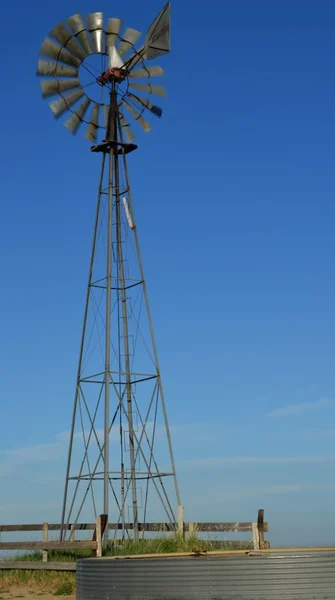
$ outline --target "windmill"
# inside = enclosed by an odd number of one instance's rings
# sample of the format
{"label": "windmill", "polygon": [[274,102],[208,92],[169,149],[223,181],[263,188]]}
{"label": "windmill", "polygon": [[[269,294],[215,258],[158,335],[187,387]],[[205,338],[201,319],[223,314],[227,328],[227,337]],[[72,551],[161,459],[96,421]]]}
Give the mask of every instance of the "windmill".
{"label": "windmill", "polygon": [[133,535],[136,540],[151,516],[161,510],[161,520],[173,524],[177,522],[175,507],[180,511],[180,497],[155,340],[132,200],[126,156],[137,148],[131,120],[148,132],[151,128],[146,116],[162,117],[162,109],[152,102],[152,96],[166,96],[164,87],[153,83],[153,79],[163,75],[162,67],[146,63],[169,51],[170,21],[170,6],[168,2],[149,28],[143,44],[137,45],[142,35],[136,30],[128,27],[123,31],[120,18],[109,18],[105,24],[101,11],[90,14],[84,19],[79,13],[56,25],[40,47],[37,75],[43,78],[41,85],[43,97],[51,100],[49,107],[57,119],[65,118],[64,126],[74,135],[84,124],[84,137],[93,143],[90,151],[101,154],[101,167],[91,256],[78,363],[62,513],[62,540],[71,526],[102,512],[116,523],[115,536],[119,530],[124,538]]}

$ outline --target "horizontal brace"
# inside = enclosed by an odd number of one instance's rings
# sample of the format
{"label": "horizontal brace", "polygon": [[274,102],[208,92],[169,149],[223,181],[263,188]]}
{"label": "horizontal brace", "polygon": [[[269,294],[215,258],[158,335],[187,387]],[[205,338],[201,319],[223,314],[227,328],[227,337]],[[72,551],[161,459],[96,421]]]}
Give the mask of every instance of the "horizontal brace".
{"label": "horizontal brace", "polygon": [[[111,286],[111,290],[116,291],[121,291],[128,290],[137,286],[143,284],[143,281],[139,281],[139,282],[133,284],[127,285],[123,287],[117,287]],[[106,289],[107,287],[106,285],[90,284],[89,288],[90,287],[101,289]]]}
{"label": "horizontal brace", "polygon": [[[144,480],[149,480],[157,478],[172,476],[175,475],[172,473],[164,473],[160,474],[155,474],[143,476],[135,476],[134,478],[125,476],[117,476],[109,475],[109,479],[114,481],[125,480],[131,480],[133,479],[137,481]],[[97,477],[96,476],[92,477],[86,475],[86,476],[69,477],[68,480],[85,481],[102,481],[105,479],[101,475]]]}
{"label": "horizontal brace", "polygon": [[0,560],[0,570],[37,570],[60,571],[76,571],[76,562],[46,562],[32,561]]}
{"label": "horizontal brace", "polygon": [[38,550],[72,550],[93,549],[97,549],[97,541],[87,541],[65,542],[49,541],[42,542],[44,541],[36,542],[28,541],[26,542],[0,542],[0,550],[29,550],[33,549]]}
{"label": "horizontal brace", "polygon": [[[153,379],[157,379],[158,375],[153,375],[153,376],[128,382],[122,381],[117,381],[113,380],[113,384],[116,385],[126,385],[128,384],[132,385],[146,381],[152,380]],[[103,384],[106,382],[103,380],[85,379],[81,379],[80,382],[83,383],[88,383]]]}
{"label": "horizontal brace", "polygon": [[[201,522],[192,524],[193,531],[238,532],[247,532],[252,531],[252,522]],[[34,531],[43,531],[43,523],[38,524],[16,524],[0,525],[0,532],[14,532],[23,531],[27,532]],[[168,525],[167,523],[139,523],[139,529],[147,531],[165,531]],[[68,530],[95,530],[97,524],[93,523],[78,523],[74,525],[70,523],[64,527]],[[48,531],[59,531],[61,528],[61,524],[48,524]],[[118,524],[111,523],[107,526],[111,529],[119,529]],[[184,528],[185,531],[189,531],[189,523],[185,521]],[[268,532],[269,528],[267,522],[264,522],[264,531]],[[133,528],[131,524],[124,524],[129,529]],[[79,544],[82,542],[73,542],[73,544]],[[177,526],[175,525],[171,530]],[[53,542],[57,544],[59,542]],[[69,547],[67,542],[67,548]]]}

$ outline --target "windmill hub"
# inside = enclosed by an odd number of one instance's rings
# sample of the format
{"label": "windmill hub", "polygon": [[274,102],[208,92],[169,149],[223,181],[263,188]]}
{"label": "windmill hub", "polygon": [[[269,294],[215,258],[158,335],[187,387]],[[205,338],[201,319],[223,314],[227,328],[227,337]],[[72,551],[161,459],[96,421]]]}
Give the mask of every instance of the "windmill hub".
{"label": "windmill hub", "polygon": [[106,85],[113,82],[117,83],[121,83],[122,82],[126,79],[127,75],[127,71],[123,69],[110,67],[110,68],[105,71],[97,78],[97,82],[101,85]]}

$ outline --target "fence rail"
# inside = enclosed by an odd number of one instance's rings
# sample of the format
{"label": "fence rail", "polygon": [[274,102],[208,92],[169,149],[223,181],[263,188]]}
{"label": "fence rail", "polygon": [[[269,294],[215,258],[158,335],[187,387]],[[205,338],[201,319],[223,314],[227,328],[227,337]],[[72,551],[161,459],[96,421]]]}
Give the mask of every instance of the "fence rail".
{"label": "fence rail", "polygon": [[[92,556],[102,557],[102,539],[105,528],[108,526],[108,530],[116,532],[122,528],[119,523],[106,523],[106,515],[100,515],[95,523],[68,524],[65,529],[71,532],[69,541],[49,541],[49,532],[60,531],[62,525],[45,523],[33,524],[10,524],[0,525],[0,533],[21,532],[42,532],[43,541],[0,541],[0,550],[29,550],[42,551],[42,563],[32,562],[4,560],[0,562],[0,570],[5,568],[12,569],[14,564],[16,568],[35,569],[42,569],[44,564],[46,569],[51,569],[52,563],[48,563],[48,551],[55,550],[92,550]],[[232,541],[228,542],[231,549],[247,545],[253,550],[269,549],[270,545],[264,538],[264,533],[268,531],[268,523],[264,521],[264,510],[259,509],[256,522],[185,522],[181,518],[177,524],[171,523],[151,523],[139,524],[139,530],[143,532],[179,532],[185,536],[201,532],[224,533],[230,532],[253,533],[250,542]],[[76,531],[93,531],[92,540],[75,540]],[[60,563],[55,563],[58,570],[75,570],[67,564],[63,569]],[[223,541],[210,540],[214,548],[222,546]],[[133,523],[126,523],[125,527],[128,531],[133,529]],[[123,540],[115,539],[112,543],[120,544]],[[23,567],[17,565],[25,563]]]}
{"label": "fence rail", "polygon": [[[252,532],[253,522],[248,522],[184,522],[184,532],[194,531],[215,532]],[[0,532],[32,532],[43,531],[43,523],[38,524],[6,525],[0,525]],[[176,528],[174,524],[168,523],[138,523],[139,531],[154,532],[173,532]],[[93,531],[97,526],[93,523],[74,524],[69,524],[65,529],[69,531]],[[122,530],[122,524],[112,523],[108,523],[108,530]],[[48,524],[48,531],[60,531],[62,525],[58,524]],[[133,530],[133,523],[125,523],[124,528],[128,530]],[[268,532],[268,523],[264,521],[264,532]]]}

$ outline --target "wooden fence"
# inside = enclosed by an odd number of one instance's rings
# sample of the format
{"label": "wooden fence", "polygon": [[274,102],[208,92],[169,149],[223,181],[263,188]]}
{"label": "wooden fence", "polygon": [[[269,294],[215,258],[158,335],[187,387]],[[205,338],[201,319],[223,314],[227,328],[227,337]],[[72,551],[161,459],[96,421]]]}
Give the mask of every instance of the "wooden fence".
{"label": "wooden fence", "polygon": [[[14,532],[42,532],[42,541],[30,541],[14,542],[0,541],[0,550],[33,550],[42,551],[42,562],[2,560],[0,562],[0,569],[39,569],[62,570],[75,570],[75,563],[48,562],[48,551],[55,550],[81,550],[92,549],[92,556],[102,557],[102,542],[103,534],[107,524],[105,515],[100,515],[95,523],[69,524],[66,529],[71,532],[69,541],[49,541],[49,532],[60,532],[61,524],[50,524],[46,523],[40,524],[0,525],[0,534]],[[163,523],[151,523],[139,524],[139,531],[159,533],[173,532],[177,531],[185,536],[203,532],[220,534],[232,532],[251,533],[253,538],[249,542],[241,541],[228,541],[229,545],[232,549],[243,546],[255,550],[270,549],[270,544],[265,540],[264,535],[268,530],[268,523],[264,522],[264,512],[261,508],[258,512],[257,522],[183,522],[182,513],[179,512],[179,524]],[[93,539],[79,541],[74,538],[77,531],[93,531]],[[108,530],[116,532],[122,529],[122,525],[118,523],[108,523]],[[220,546],[224,541],[210,540],[213,546]],[[133,523],[126,523],[125,527],[128,531],[133,529]],[[113,543],[123,543],[116,539]]]}

